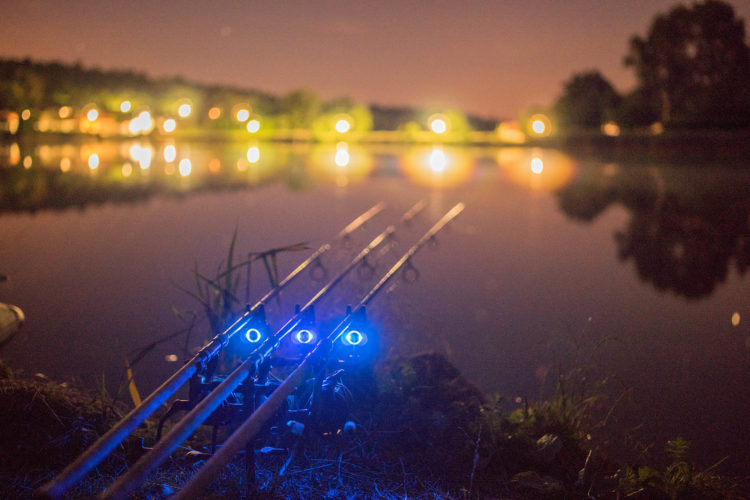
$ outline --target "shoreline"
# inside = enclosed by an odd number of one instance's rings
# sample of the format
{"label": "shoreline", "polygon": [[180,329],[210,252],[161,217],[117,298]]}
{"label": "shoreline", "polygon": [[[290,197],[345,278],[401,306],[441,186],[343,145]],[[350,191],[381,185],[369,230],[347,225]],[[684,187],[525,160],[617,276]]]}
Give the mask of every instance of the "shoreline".
{"label": "shoreline", "polygon": [[570,133],[559,133],[542,137],[529,137],[524,140],[505,141],[494,131],[474,131],[439,134],[428,131],[407,132],[395,130],[375,130],[368,132],[341,134],[333,133],[317,137],[310,130],[302,129],[251,134],[241,130],[213,130],[188,129],[169,133],[154,132],[144,135],[101,135],[78,132],[49,132],[27,131],[14,134],[0,133],[0,139],[4,142],[16,142],[30,140],[64,142],[77,141],[85,139],[123,141],[145,139],[161,142],[170,140],[236,142],[248,141],[290,143],[328,143],[347,142],[365,144],[443,144],[461,146],[547,147],[554,146],[587,144],[605,147],[634,145],[669,146],[677,142],[688,141],[696,147],[719,144],[728,144],[738,141],[737,145],[745,146],[750,140],[750,129],[722,130],[689,130],[667,131],[658,134],[637,131],[608,135],[593,131],[585,131]]}
{"label": "shoreline", "polygon": [[[427,353],[406,358],[395,358],[379,362],[373,369],[350,373],[346,383],[362,383],[351,386],[357,403],[350,417],[358,429],[330,438],[305,433],[305,455],[290,459],[287,475],[278,474],[287,456],[256,455],[258,470],[256,493],[296,498],[335,491],[344,496],[399,498],[406,494],[415,498],[447,498],[501,495],[506,498],[555,498],[594,495],[598,498],[614,498],[618,493],[645,499],[657,494],[682,498],[690,494],[697,498],[745,498],[748,478],[723,477],[710,469],[700,470],[689,460],[688,443],[678,437],[666,443],[667,465],[654,465],[652,460],[633,465],[611,460],[596,433],[591,405],[558,391],[545,401],[519,403],[513,411],[500,410],[501,399],[484,396],[441,355]],[[4,494],[18,493],[20,488],[30,494],[84,450],[129,408],[101,391],[97,394],[37,375],[32,378],[16,375],[0,360],[0,396],[6,409],[0,416],[0,431],[17,452],[0,470]],[[193,474],[201,460],[205,460],[209,434],[203,428],[191,439],[187,450],[174,452],[172,460],[148,479],[139,493],[161,499],[173,493]],[[124,465],[131,464],[152,444],[155,421],[151,420],[126,441],[114,458],[102,463],[97,474],[92,473],[69,493],[77,497],[93,495],[107,485]],[[223,482],[214,484],[206,498],[230,498],[247,489],[243,461],[238,457],[222,473]]]}

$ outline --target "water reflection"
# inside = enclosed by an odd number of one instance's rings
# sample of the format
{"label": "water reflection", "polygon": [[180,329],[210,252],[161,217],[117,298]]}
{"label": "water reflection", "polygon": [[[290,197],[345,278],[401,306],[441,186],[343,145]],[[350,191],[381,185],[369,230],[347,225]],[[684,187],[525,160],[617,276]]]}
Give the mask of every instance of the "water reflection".
{"label": "water reflection", "polygon": [[20,149],[17,143],[10,144],[9,155],[9,163],[13,166],[17,165],[20,161],[21,156]]}
{"label": "water reflection", "polygon": [[331,182],[342,189],[354,182],[361,182],[370,177],[376,166],[375,158],[369,149],[360,145],[347,143],[342,141],[336,144],[320,144],[313,147],[308,158],[311,177],[324,182]]}
{"label": "water reflection", "polygon": [[137,162],[142,170],[146,170],[150,168],[152,160],[153,154],[153,148],[149,145],[143,146],[137,143],[132,145],[129,149],[129,156],[133,161]]}
{"label": "water reflection", "polygon": [[93,153],[89,155],[88,160],[88,165],[91,170],[93,170],[98,169],[100,160],[98,155],[99,154]]}
{"label": "water reflection", "polygon": [[179,172],[181,176],[185,177],[189,176],[192,172],[192,163],[188,158],[180,160],[179,165]]}
{"label": "water reflection", "polygon": [[348,149],[348,145],[342,142],[337,145],[337,147],[334,160],[337,166],[343,168],[348,166],[350,162],[351,158]]}
{"label": "water reflection", "polygon": [[177,155],[177,151],[175,146],[171,144],[165,146],[163,154],[164,158],[164,160],[168,163],[175,161]]}
{"label": "water reflection", "polygon": [[576,162],[569,156],[559,151],[515,147],[513,148],[503,148],[497,152],[497,162],[500,169],[510,181],[520,186],[537,191],[556,191],[570,183],[577,171]]}
{"label": "water reflection", "polygon": [[253,146],[248,149],[246,156],[248,162],[252,164],[253,163],[258,163],[260,160],[260,150],[257,146]]}
{"label": "water reflection", "polygon": [[717,285],[725,281],[732,267],[743,276],[750,264],[750,175],[735,170],[683,168],[633,167],[625,169],[610,165],[587,168],[569,185],[558,192],[559,205],[568,216],[590,222],[611,205],[620,204],[629,211],[629,220],[625,228],[617,231],[614,238],[619,258],[634,263],[640,278],[661,290],[668,290],[685,297],[696,298],[710,295]]}
{"label": "water reflection", "polygon": [[466,185],[471,179],[476,166],[476,157],[464,148],[451,148],[440,145],[435,145],[431,147],[416,147],[409,150],[403,155],[402,163],[404,172],[408,180],[417,185],[443,189],[460,187]]}
{"label": "water reflection", "polygon": [[110,202],[141,200],[154,195],[184,194],[206,189],[252,188],[276,181],[294,190],[306,190],[320,184],[329,184],[341,189],[376,178],[401,178],[415,186],[437,191],[467,188],[472,183],[504,182],[534,192],[554,193],[563,212],[575,220],[592,221],[609,207],[617,204],[629,211],[628,223],[614,235],[615,252],[623,262],[633,262],[640,278],[659,289],[694,298],[708,295],[727,278],[732,268],[743,276],[750,264],[750,174],[714,167],[709,168],[623,165],[612,163],[581,164],[566,154],[555,150],[514,147],[476,150],[445,145],[404,147],[372,146],[345,142],[322,144],[271,144],[260,142],[205,144],[182,144],[171,139],[159,143],[142,138],[125,141],[97,140],[46,144],[0,143],[0,211],[27,211]]}

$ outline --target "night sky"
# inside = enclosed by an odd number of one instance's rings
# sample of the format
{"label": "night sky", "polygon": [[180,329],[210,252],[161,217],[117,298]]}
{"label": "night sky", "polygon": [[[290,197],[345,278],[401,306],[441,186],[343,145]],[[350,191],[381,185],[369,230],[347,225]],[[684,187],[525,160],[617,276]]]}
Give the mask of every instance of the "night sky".
{"label": "night sky", "polygon": [[[152,76],[181,76],[204,83],[229,84],[278,94],[303,86],[326,98],[349,96],[361,102],[389,105],[448,106],[495,118],[513,117],[533,104],[550,104],[559,93],[563,82],[576,72],[598,68],[621,92],[634,86],[634,72],[621,64],[632,34],[644,36],[654,15],[676,5],[676,0],[518,0],[410,1],[376,0],[371,2],[326,0],[248,1],[118,1],[0,0],[0,57],[29,57],[40,60],[80,61],[87,66],[144,71]],[[750,18],[750,0],[731,0],[738,17]]]}

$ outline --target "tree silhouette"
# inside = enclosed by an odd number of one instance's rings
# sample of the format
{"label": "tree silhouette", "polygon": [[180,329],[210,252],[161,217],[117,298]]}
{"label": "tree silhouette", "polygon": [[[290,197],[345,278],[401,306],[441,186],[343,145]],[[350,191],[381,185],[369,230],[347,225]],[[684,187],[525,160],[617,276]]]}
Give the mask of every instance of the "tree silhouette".
{"label": "tree silhouette", "polygon": [[619,259],[626,261],[632,260],[640,278],[660,290],[668,290],[688,298],[700,298],[712,293],[718,283],[725,281],[733,260],[739,274],[744,274],[750,265],[750,190],[746,181],[737,183],[732,176],[713,183],[701,182],[687,174],[672,176],[655,166],[646,170],[639,168],[623,169],[614,175],[607,175],[603,168],[586,168],[576,181],[557,193],[560,207],[569,217],[590,222],[612,204],[621,204],[630,212],[630,219],[625,227],[614,234]]}
{"label": "tree silhouette", "polygon": [[618,93],[609,82],[597,70],[575,74],[564,84],[563,92],[555,104],[555,111],[562,126],[585,128],[598,128],[605,122],[614,118],[621,99]]}
{"label": "tree silhouette", "polygon": [[656,15],[645,39],[635,36],[631,39],[629,52],[625,59],[625,64],[634,68],[639,80],[639,95],[646,98],[658,112],[662,122],[673,127],[737,127],[750,125],[750,52],[745,39],[744,22],[736,17],[732,6],[718,0],[709,0],[689,7],[681,5],[664,14]]}
{"label": "tree silhouette", "polygon": [[688,298],[697,298],[711,294],[716,285],[726,280],[730,261],[738,247],[738,237],[747,233],[747,204],[744,212],[718,204],[706,211],[680,205],[680,200],[670,197],[649,210],[633,209],[631,219],[626,229],[615,234],[620,259],[625,260],[632,259],[641,278],[652,283],[657,289],[673,291]]}

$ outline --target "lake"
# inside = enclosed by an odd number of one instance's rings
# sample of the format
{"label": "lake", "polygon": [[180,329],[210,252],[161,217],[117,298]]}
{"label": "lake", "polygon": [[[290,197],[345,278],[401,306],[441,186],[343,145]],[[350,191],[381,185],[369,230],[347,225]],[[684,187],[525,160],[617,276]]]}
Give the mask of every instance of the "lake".
{"label": "lake", "polygon": [[[180,334],[201,309],[196,294],[195,269],[212,277],[226,258],[236,230],[236,255],[305,242],[311,250],[278,254],[281,277],[360,214],[382,200],[387,208],[322,262],[329,275],[416,202],[424,199],[426,208],[411,225],[398,228],[396,242],[371,260],[375,273],[355,273],[315,311],[322,321],[340,316],[433,222],[460,200],[467,204],[464,213],[414,258],[411,280],[399,279],[374,301],[367,313],[379,332],[384,353],[407,354],[430,349],[444,353],[484,392],[502,394],[510,404],[551,394],[559,373],[586,372],[590,389],[607,376],[612,439],[661,447],[666,439],[682,436],[692,443],[694,457],[705,467],[728,456],[722,470],[742,473],[750,459],[750,288],[750,170],[746,161],[658,160],[621,154],[580,154],[540,148],[476,148],[439,145],[278,144],[62,140],[0,143],[0,275],[0,301],[19,305],[27,315],[26,327],[1,352],[13,367],[63,380],[76,377],[92,388],[102,376],[112,391],[122,379],[126,358],[133,361],[143,347],[174,332],[176,336],[150,349],[134,368],[138,389],[145,394],[177,369],[180,360],[207,335],[205,323]],[[269,308],[269,317],[276,326],[325,282],[304,276]],[[252,270],[249,298],[258,298],[268,287],[265,268],[257,261]]]}

